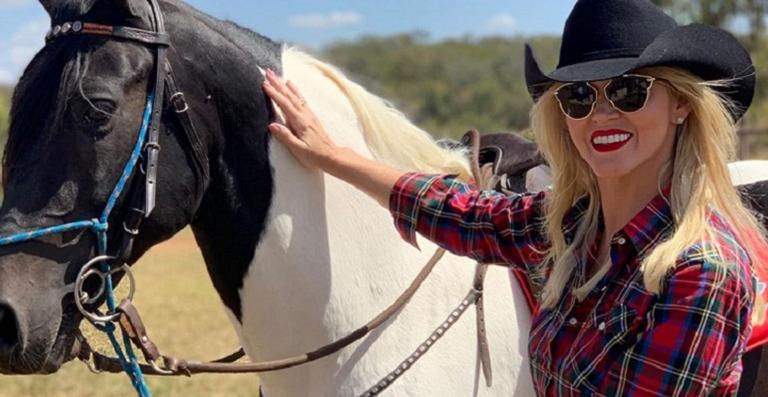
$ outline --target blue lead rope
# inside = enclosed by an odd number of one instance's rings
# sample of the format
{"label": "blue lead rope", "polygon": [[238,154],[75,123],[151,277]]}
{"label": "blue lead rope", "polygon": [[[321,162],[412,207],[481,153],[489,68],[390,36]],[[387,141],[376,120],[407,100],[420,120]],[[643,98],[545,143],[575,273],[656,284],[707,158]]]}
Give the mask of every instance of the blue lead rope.
{"label": "blue lead rope", "polygon": [[[110,214],[133,172],[140,156],[145,142],[151,118],[154,100],[151,93],[148,97],[137,141],[119,179],[108,200],[104,210],[99,218],[85,221],[78,221],[56,226],[24,232],[5,237],[0,237],[0,246],[17,243],[39,238],[47,235],[63,233],[75,230],[89,229],[97,235],[99,256],[106,255],[108,246],[108,219]],[[123,331],[123,346],[115,335],[116,327],[111,323],[95,324],[98,329],[106,333],[123,368],[140,397],[152,397],[147,385],[135,354],[133,350],[129,336]],[[106,304],[110,314],[116,313],[116,303],[109,265],[105,262],[101,262],[101,270],[105,275],[105,282]],[[75,300],[81,297],[75,296]]]}

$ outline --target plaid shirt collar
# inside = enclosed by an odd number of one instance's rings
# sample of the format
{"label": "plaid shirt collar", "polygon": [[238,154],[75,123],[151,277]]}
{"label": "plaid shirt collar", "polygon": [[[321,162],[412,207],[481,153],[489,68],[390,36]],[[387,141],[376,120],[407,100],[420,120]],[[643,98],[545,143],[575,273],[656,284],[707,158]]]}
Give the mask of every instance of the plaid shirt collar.
{"label": "plaid shirt collar", "polygon": [[[632,243],[636,253],[641,255],[667,237],[674,231],[674,222],[669,201],[672,186],[668,185],[658,194],[641,210],[614,236],[616,239],[625,238]],[[570,244],[573,240],[579,224],[589,206],[590,200],[589,196],[584,196],[577,200],[573,207],[567,211],[564,217],[563,230],[566,242]],[[599,234],[603,233],[604,227],[602,212],[600,210]]]}

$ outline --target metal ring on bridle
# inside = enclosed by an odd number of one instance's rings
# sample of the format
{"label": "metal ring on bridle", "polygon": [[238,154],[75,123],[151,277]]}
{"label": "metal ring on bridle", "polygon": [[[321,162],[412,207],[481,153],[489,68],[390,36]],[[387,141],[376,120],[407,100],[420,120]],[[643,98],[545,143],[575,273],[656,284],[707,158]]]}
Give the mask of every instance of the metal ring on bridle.
{"label": "metal ring on bridle", "polygon": [[[95,257],[82,266],[75,282],[75,303],[78,309],[83,316],[93,323],[107,323],[115,321],[121,313],[101,314],[98,310],[94,313],[85,309],[84,304],[93,304],[101,298],[106,288],[106,275],[108,274],[93,266],[102,262],[115,259],[115,257],[104,255]],[[120,272],[125,272],[128,278],[129,286],[129,290],[127,299],[133,299],[135,291],[135,279],[130,268],[127,264],[124,264],[117,268],[109,270],[109,275],[113,275]],[[97,293],[94,297],[90,297],[83,287],[86,279],[94,274],[100,279],[102,283]]]}

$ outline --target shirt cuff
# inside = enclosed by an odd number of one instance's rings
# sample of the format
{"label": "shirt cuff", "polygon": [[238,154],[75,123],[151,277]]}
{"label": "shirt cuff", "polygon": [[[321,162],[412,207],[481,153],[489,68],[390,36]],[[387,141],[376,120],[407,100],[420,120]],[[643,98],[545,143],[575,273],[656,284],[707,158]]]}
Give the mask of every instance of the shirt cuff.
{"label": "shirt cuff", "polygon": [[410,172],[402,175],[395,183],[390,193],[389,200],[389,210],[393,217],[394,224],[400,235],[404,240],[418,249],[419,248],[416,237],[416,233],[421,201],[424,196],[431,190],[432,185],[448,177],[455,177],[455,175],[435,174],[429,174]]}

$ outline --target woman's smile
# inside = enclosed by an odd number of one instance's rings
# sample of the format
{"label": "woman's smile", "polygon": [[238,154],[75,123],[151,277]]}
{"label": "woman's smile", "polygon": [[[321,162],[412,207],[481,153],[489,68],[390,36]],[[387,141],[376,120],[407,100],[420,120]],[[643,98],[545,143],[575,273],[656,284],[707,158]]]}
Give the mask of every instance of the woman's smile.
{"label": "woman's smile", "polygon": [[592,147],[599,152],[609,152],[617,150],[623,147],[633,136],[630,132],[618,129],[611,129],[607,130],[598,130],[592,133],[591,138]]}

